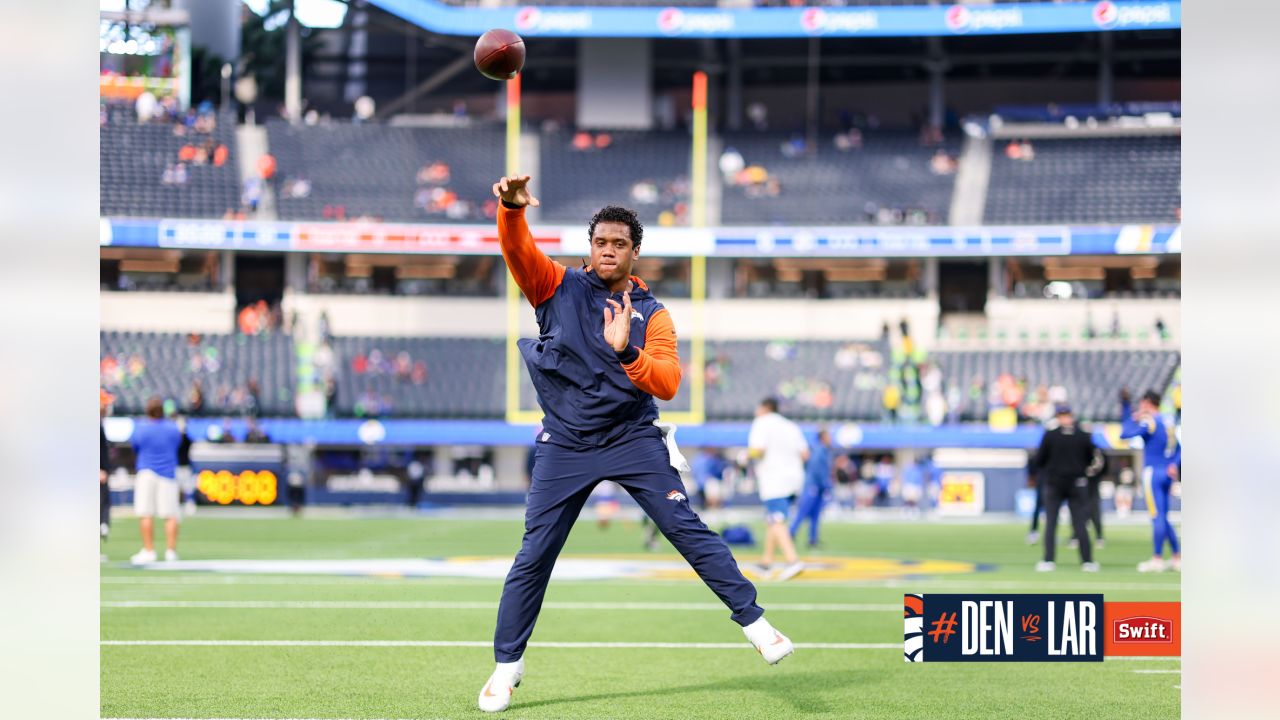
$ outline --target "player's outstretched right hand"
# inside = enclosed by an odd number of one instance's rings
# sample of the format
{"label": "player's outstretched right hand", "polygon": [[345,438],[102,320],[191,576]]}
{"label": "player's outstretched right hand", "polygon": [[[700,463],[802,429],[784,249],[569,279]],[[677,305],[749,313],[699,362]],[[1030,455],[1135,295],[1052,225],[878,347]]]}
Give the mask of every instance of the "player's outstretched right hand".
{"label": "player's outstretched right hand", "polygon": [[512,176],[505,176],[492,186],[493,194],[508,204],[520,206],[532,206],[536,207],[540,205],[540,201],[531,195],[528,189],[528,184],[531,178],[527,175],[514,175]]}

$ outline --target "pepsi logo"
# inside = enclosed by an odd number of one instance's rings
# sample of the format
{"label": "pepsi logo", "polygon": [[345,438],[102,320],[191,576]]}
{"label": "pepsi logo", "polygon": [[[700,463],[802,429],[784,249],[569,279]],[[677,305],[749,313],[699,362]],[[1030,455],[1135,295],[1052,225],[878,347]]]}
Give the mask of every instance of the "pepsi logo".
{"label": "pepsi logo", "polygon": [[1105,0],[1096,4],[1093,9],[1092,14],[1095,24],[1100,27],[1107,28],[1115,26],[1119,20],[1119,9],[1113,1]]}
{"label": "pepsi logo", "polygon": [[684,14],[679,8],[669,7],[662,10],[658,16],[657,23],[660,30],[665,33],[678,33],[683,26],[685,21]]}
{"label": "pepsi logo", "polygon": [[947,11],[945,17],[945,23],[950,30],[958,32],[968,28],[972,21],[972,13],[967,7],[960,5],[953,5]]}
{"label": "pepsi logo", "polygon": [[820,8],[815,7],[811,7],[803,10],[800,20],[802,28],[807,32],[813,33],[820,32],[825,26],[827,22],[827,13]]}
{"label": "pepsi logo", "polygon": [[539,9],[535,7],[523,7],[517,13],[515,20],[516,27],[521,30],[528,30],[536,27],[539,23],[541,13]]}
{"label": "pepsi logo", "polygon": [[538,8],[525,6],[521,8],[516,14],[514,23],[517,30],[524,32],[549,33],[566,33],[582,31],[590,28],[592,24],[592,14],[584,11],[543,11]]}
{"label": "pepsi logo", "polygon": [[1173,643],[1173,621],[1168,619],[1145,616],[1117,619],[1113,624],[1113,643]]}

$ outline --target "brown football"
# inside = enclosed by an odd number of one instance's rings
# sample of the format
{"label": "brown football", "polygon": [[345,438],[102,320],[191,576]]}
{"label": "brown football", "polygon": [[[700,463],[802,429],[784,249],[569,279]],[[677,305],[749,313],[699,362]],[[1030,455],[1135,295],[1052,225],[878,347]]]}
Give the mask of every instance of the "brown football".
{"label": "brown football", "polygon": [[480,73],[491,79],[500,81],[512,79],[521,71],[525,60],[525,46],[521,37],[512,31],[499,28],[487,31],[477,41],[474,52],[474,62]]}

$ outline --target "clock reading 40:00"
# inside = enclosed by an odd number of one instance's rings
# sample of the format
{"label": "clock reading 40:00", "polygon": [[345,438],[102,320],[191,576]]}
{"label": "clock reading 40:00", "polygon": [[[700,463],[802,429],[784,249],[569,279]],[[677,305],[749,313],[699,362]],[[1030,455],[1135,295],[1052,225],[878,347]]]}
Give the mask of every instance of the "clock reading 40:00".
{"label": "clock reading 40:00", "polygon": [[238,502],[248,505],[258,504],[267,505],[274,503],[277,497],[278,485],[277,477],[271,471],[265,470],[258,471],[248,470],[242,471],[237,474],[227,470],[212,471],[203,469],[198,475],[197,487],[209,501],[224,505]]}

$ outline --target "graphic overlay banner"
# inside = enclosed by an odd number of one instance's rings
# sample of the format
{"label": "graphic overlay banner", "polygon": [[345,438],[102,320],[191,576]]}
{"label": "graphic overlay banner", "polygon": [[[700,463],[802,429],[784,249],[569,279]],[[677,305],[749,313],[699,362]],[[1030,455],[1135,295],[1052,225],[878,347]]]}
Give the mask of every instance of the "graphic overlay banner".
{"label": "graphic overlay banner", "polygon": [[1105,640],[1103,595],[1089,594],[973,594],[906,594],[904,598],[904,661],[912,662],[1102,662]]}

